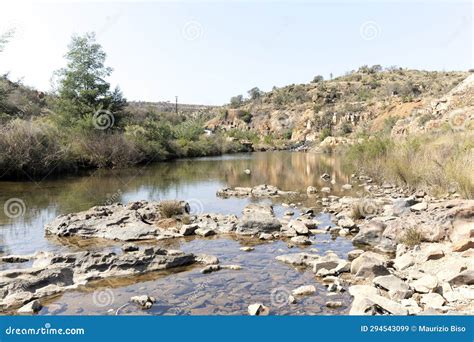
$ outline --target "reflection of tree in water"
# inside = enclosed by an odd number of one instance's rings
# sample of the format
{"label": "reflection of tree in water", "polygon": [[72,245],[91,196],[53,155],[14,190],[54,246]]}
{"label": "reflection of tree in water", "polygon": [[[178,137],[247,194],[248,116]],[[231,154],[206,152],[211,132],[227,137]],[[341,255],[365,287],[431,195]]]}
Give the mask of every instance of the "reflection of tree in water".
{"label": "reflection of tree in water", "polygon": [[[277,186],[285,190],[305,190],[308,185],[319,186],[329,185],[319,178],[322,173],[329,173],[339,185],[347,182],[350,178],[341,172],[339,160],[330,155],[306,153],[273,152],[269,153],[253,153],[249,159],[240,156],[219,158],[209,158],[158,163],[146,167],[117,170],[99,170],[85,176],[68,177],[54,180],[45,180],[39,183],[27,182],[15,182],[1,183],[1,205],[9,198],[15,197],[23,199],[27,206],[26,214],[21,224],[26,225],[44,210],[48,212],[47,216],[84,210],[93,206],[120,202],[130,194],[137,194],[144,199],[158,199],[166,197],[187,185],[199,186],[200,182],[215,181],[231,186],[252,186],[265,183]],[[0,209],[0,226],[20,220],[10,220]],[[251,170],[250,176],[244,173],[245,168]]]}
{"label": "reflection of tree in water", "polygon": [[[341,164],[337,157],[330,155],[309,153],[274,152],[257,154],[255,158],[249,161],[240,161],[231,167],[226,169],[225,179],[229,186],[253,186],[264,183],[274,185],[285,190],[305,190],[307,186],[311,185],[316,186],[326,186],[329,184],[320,178],[321,174],[326,173],[330,174],[339,186],[350,181],[350,177],[341,171]],[[251,169],[251,176],[246,175],[241,171],[247,168]]]}

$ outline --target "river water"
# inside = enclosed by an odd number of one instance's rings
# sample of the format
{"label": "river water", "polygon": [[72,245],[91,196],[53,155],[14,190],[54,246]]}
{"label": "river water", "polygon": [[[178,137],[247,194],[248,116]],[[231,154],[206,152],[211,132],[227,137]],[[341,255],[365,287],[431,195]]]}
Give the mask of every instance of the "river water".
{"label": "river water", "polygon": [[[44,225],[58,215],[87,209],[91,206],[138,200],[180,199],[189,201],[193,213],[209,212],[240,215],[242,210],[252,199],[222,199],[215,196],[216,190],[226,186],[253,186],[266,183],[276,186],[283,190],[304,190],[310,185],[320,187],[329,185],[319,178],[322,173],[328,173],[334,181],[331,186],[335,195],[341,195],[340,186],[350,181],[350,177],[342,171],[339,159],[329,155],[293,152],[260,152],[217,157],[173,161],[120,170],[100,170],[83,175],[23,182],[0,182],[0,205],[13,200],[20,204],[20,213],[0,210],[0,254],[28,254],[40,251],[67,252],[85,250],[120,250],[121,243],[113,242],[64,238],[44,237]],[[223,264],[239,264],[243,270],[223,270],[209,274],[201,274],[199,266],[149,274],[139,277],[101,281],[47,300],[40,314],[116,314],[165,315],[225,315],[246,314],[248,305],[259,301],[270,307],[272,314],[310,315],[317,314],[345,314],[351,301],[347,293],[329,294],[323,285],[318,282],[311,271],[295,268],[275,260],[276,255],[316,250],[321,254],[331,249],[343,258],[353,248],[349,239],[324,234],[312,236],[313,246],[290,248],[285,241],[264,242],[221,235],[209,238],[184,238],[156,242],[155,245],[191,252],[216,255]],[[316,294],[301,298],[296,305],[280,301],[293,289],[302,285],[316,285]],[[147,294],[156,298],[157,302],[151,310],[143,311],[127,303],[132,295]],[[343,301],[344,305],[336,309],[326,308],[325,303],[329,300]],[[289,209],[277,201],[273,204],[277,216]],[[252,246],[256,249],[251,252],[240,251],[241,246]],[[329,217],[322,213],[317,219],[329,223]],[[315,206],[314,200],[305,199],[306,205]],[[0,264],[0,269],[11,268],[9,264]],[[248,176],[245,169],[252,170]]]}

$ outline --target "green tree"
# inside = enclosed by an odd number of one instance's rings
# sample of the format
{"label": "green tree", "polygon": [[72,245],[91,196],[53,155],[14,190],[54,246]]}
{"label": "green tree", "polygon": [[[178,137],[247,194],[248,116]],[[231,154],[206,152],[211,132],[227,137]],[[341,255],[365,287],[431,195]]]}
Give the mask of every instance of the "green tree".
{"label": "green tree", "polygon": [[238,96],[231,97],[230,102],[230,106],[233,108],[238,108],[241,104],[242,106],[243,100],[243,96],[241,95],[236,95]]}
{"label": "green tree", "polygon": [[3,52],[5,46],[13,36],[14,34],[14,30],[12,29],[0,34],[0,52]]}
{"label": "green tree", "polygon": [[323,81],[324,79],[325,78],[321,75],[318,75],[314,77],[312,81],[312,83],[318,83]]}
{"label": "green tree", "polygon": [[[87,126],[91,124],[102,129],[108,129],[113,126],[119,127],[126,101],[118,87],[113,90],[106,80],[113,70],[105,66],[106,54],[103,50],[101,45],[96,42],[95,33],[87,33],[81,36],[73,36],[67,53],[65,57],[68,62],[66,67],[56,72],[58,79],[57,97],[54,107],[63,124],[70,125],[82,124]],[[110,116],[106,120],[106,127],[100,120],[104,119],[103,115]]]}
{"label": "green tree", "polygon": [[263,95],[263,92],[257,87],[255,87],[251,89],[248,91],[249,98],[252,100],[255,100],[259,98]]}

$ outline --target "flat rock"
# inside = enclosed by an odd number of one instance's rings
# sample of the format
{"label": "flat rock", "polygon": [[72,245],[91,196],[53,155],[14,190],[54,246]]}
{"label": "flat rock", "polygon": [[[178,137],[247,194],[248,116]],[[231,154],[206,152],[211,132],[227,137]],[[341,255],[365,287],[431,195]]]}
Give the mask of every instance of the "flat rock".
{"label": "flat rock", "polygon": [[274,214],[273,209],[271,205],[261,204],[255,204],[253,203],[246,206],[243,211],[243,215],[240,221],[237,225],[236,233],[244,235],[252,235],[256,234],[260,232],[270,232],[281,229],[281,224]]}
{"label": "flat rock", "polygon": [[218,271],[222,268],[221,267],[220,265],[209,265],[207,266],[201,270],[201,273],[206,274],[212,273],[213,272]]}
{"label": "flat rock", "polygon": [[80,285],[85,285],[90,281],[110,278],[129,277],[143,274],[192,264],[196,262],[194,254],[181,253],[178,255],[157,247],[150,247],[139,251],[125,253],[120,255],[110,252],[92,252],[88,251],[62,254],[57,254],[46,252],[37,252],[31,268],[26,268],[0,271],[0,308],[17,308],[34,299],[76,288]]}
{"label": "flat rock", "polygon": [[364,253],[364,250],[358,249],[347,252],[349,253],[348,254],[348,260],[351,261],[355,259],[360,256],[360,255]]}
{"label": "flat rock", "polygon": [[310,239],[305,236],[295,236],[290,239],[291,242],[300,245],[311,245],[312,243]]}
{"label": "flat rock", "polygon": [[195,261],[202,264],[207,265],[214,265],[219,264],[219,260],[216,256],[204,254],[200,254],[195,256]]}
{"label": "flat rock", "polygon": [[[89,238],[94,237],[125,241],[151,239],[155,238],[161,234],[163,230],[157,225],[161,218],[162,202],[153,202],[141,201],[139,202],[132,202],[127,205],[117,203],[107,206],[97,206],[85,211],[60,216],[45,226],[46,234],[56,235],[62,237],[77,236]],[[175,215],[180,215],[189,213],[189,204],[183,201],[175,201]]]}
{"label": "flat rock", "polygon": [[452,244],[452,250],[455,252],[461,252],[474,248],[474,238],[470,238],[472,239],[463,239],[456,242]]}
{"label": "flat rock", "polygon": [[433,276],[434,275],[427,274],[416,280],[411,284],[411,288],[412,286],[416,292],[421,293],[426,293],[430,292],[435,289],[438,285],[438,281],[437,277]]}
{"label": "flat rock", "polygon": [[425,308],[431,308],[436,309],[440,308],[444,305],[445,301],[445,300],[440,294],[436,293],[427,293],[422,295],[419,302],[425,306]]}
{"label": "flat rock", "polygon": [[179,233],[185,236],[193,235],[195,232],[199,227],[197,224],[187,224],[189,225],[184,225],[180,228]]}
{"label": "flat rock", "polygon": [[305,223],[299,220],[291,220],[288,225],[289,228],[294,230],[298,235],[309,235],[310,232],[308,228],[305,224]]}
{"label": "flat rock", "polygon": [[300,296],[313,294],[317,291],[316,290],[315,286],[311,285],[303,285],[305,286],[301,286],[293,290],[292,293],[295,296]]}
{"label": "flat rock", "polygon": [[428,208],[428,204],[425,202],[421,202],[411,206],[410,209],[413,211],[423,211],[427,209]]}
{"label": "flat rock", "polygon": [[370,278],[376,276],[384,275],[388,275],[389,272],[385,265],[386,259],[383,255],[368,251],[362,254],[351,262],[351,273],[357,277]]}
{"label": "flat rock", "polygon": [[385,276],[381,276],[373,278],[373,284],[378,287],[382,288],[388,291],[389,295],[392,300],[399,300],[409,298],[413,293],[408,284],[398,277],[391,275],[387,275]]}
{"label": "flat rock", "polygon": [[208,237],[214,235],[216,235],[216,233],[213,229],[199,228],[197,229],[195,229],[195,234],[204,237]]}
{"label": "flat rock", "polygon": [[294,254],[289,254],[277,256],[276,260],[296,266],[313,266],[314,261],[319,259],[320,257],[319,255],[306,253],[292,253]]}

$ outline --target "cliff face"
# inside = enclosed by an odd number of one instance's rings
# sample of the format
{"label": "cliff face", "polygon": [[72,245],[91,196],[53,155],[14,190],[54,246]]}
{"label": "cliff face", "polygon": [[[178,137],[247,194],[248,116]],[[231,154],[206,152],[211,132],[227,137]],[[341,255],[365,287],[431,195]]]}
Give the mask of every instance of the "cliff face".
{"label": "cliff face", "polygon": [[466,72],[431,72],[393,68],[382,71],[379,66],[373,67],[364,67],[333,80],[323,81],[316,79],[313,83],[292,85],[281,88],[274,88],[271,92],[261,94],[256,99],[243,101],[239,106],[234,104],[233,108],[225,107],[218,116],[208,122],[208,128],[227,130],[233,129],[254,130],[263,135],[290,138],[294,141],[319,141],[324,130],[329,131],[331,135],[345,135],[360,128],[372,132],[390,128],[398,119],[411,119],[416,112],[426,107],[434,100],[443,96],[470,75]]}

